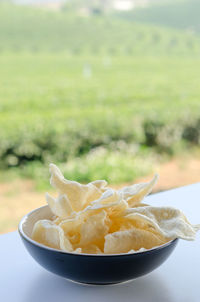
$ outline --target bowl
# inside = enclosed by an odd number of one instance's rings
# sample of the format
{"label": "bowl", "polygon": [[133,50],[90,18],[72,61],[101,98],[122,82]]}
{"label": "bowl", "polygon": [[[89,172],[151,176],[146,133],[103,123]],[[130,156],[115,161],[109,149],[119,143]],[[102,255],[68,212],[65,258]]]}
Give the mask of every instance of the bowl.
{"label": "bowl", "polygon": [[165,244],[146,251],[129,254],[107,254],[100,255],[94,254],[82,254],[72,253],[48,247],[31,239],[32,230],[35,222],[41,219],[50,219],[53,215],[48,206],[43,206],[32,211],[23,217],[19,224],[19,233],[26,248],[32,257],[42,266],[49,271],[72,281],[89,284],[111,284],[129,281],[143,275],[149,273],[158,267],[167,259],[174,249],[177,243],[178,239],[171,240]]}

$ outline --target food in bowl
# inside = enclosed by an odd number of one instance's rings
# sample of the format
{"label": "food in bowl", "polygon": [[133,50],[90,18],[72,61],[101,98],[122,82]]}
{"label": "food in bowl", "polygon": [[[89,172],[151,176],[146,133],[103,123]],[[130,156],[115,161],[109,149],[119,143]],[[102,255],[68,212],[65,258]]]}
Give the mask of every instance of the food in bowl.
{"label": "food in bowl", "polygon": [[58,192],[56,199],[47,193],[46,200],[53,215],[52,219],[42,219],[37,221],[34,225],[32,233],[32,239],[46,246],[67,252],[81,254],[108,254],[108,255],[136,253],[149,250],[156,247],[161,246],[177,238],[188,240],[194,240],[197,231],[200,230],[200,225],[192,225],[180,210],[168,206],[160,207],[151,206],[142,202],[145,196],[150,193],[158,178],[156,174],[150,182],[131,185],[119,190],[115,190],[108,187],[106,180],[97,180],[87,184],[83,184],[65,179],[58,167],[50,163],[50,172],[51,174],[50,183]]}

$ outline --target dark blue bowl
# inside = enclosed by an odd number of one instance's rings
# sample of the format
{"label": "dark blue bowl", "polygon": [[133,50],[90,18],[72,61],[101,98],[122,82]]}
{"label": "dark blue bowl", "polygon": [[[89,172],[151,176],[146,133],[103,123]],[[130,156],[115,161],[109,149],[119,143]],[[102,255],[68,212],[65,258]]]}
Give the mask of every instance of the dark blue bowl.
{"label": "dark blue bowl", "polygon": [[44,206],[33,211],[23,217],[19,225],[19,233],[26,248],[33,258],[42,266],[49,271],[70,280],[82,283],[93,284],[113,284],[131,280],[138,277],[146,274],[152,271],[158,267],[167,259],[174,249],[177,243],[178,239],[175,239],[163,245],[147,251],[130,254],[96,255],[70,253],[48,247],[37,242],[31,239],[31,235],[34,223],[41,219],[50,219],[52,216],[48,206]]}

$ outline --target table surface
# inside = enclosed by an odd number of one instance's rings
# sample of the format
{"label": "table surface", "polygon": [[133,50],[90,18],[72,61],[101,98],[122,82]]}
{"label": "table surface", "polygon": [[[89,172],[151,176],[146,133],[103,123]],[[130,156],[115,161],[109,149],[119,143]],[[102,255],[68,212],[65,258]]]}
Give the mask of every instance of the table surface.
{"label": "table surface", "polygon": [[[180,240],[175,250],[166,262],[156,270],[145,276],[124,284],[104,286],[97,286],[83,285],[70,282],[45,270],[34,261],[25,249],[17,232],[0,235],[0,301],[31,302],[36,302],[46,301],[51,302],[56,301],[60,302],[64,301],[85,302],[104,302],[130,301],[145,302],[149,301],[156,302],[200,302],[200,234],[197,234],[196,241],[186,241]],[[176,207],[184,211],[191,223],[195,224],[200,223],[200,183],[152,195],[146,198],[146,202],[156,206],[167,205]]]}

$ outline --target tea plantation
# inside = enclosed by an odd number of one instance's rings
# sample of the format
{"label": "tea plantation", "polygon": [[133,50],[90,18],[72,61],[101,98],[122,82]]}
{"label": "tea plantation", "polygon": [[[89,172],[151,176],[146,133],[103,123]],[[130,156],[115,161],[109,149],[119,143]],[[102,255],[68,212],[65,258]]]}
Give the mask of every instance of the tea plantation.
{"label": "tea plantation", "polygon": [[64,11],[52,12],[11,5],[3,3],[0,10],[0,168],[2,172],[1,180],[12,175],[19,175],[36,179],[40,186],[48,173],[48,163],[52,161],[61,166],[67,177],[84,182],[99,178],[104,178],[114,183],[130,181],[148,172],[160,158],[173,155],[183,150],[191,150],[192,146],[200,144],[200,104],[199,100],[200,92],[199,82],[200,76],[200,40],[198,36],[176,30],[142,25],[113,17],[103,16],[81,17]]}

